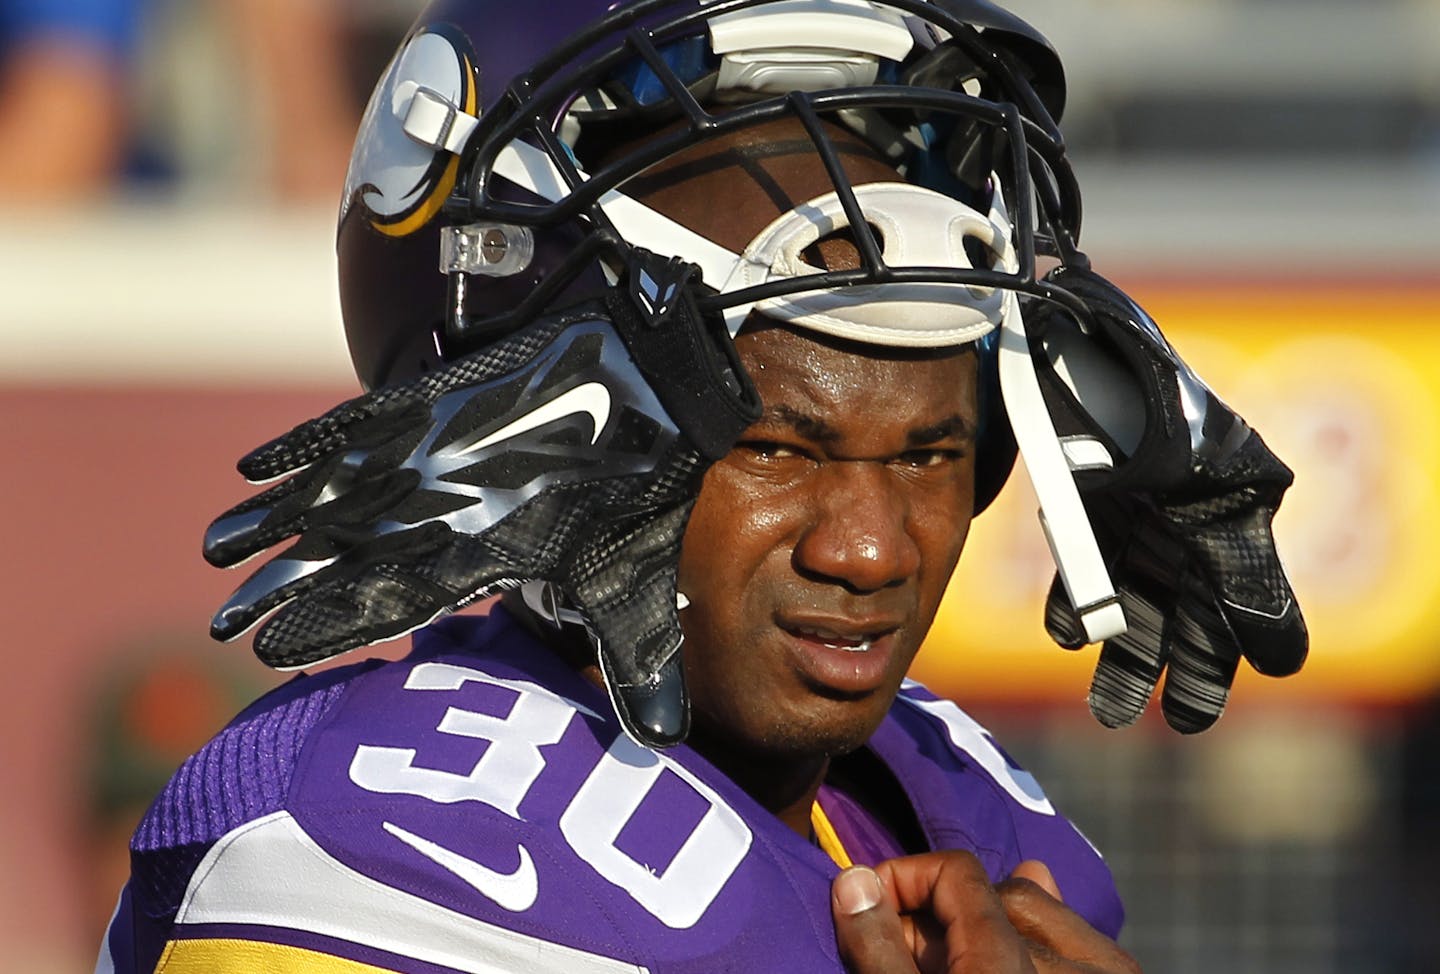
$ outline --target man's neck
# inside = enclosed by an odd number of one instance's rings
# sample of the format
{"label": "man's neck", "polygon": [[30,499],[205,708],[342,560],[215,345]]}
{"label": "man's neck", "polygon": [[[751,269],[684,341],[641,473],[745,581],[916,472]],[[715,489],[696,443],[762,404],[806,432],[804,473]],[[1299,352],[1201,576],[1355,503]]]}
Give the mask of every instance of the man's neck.
{"label": "man's neck", "polygon": [[[758,803],[803,837],[811,836],[811,808],[829,767],[829,759],[823,755],[800,758],[736,751],[732,742],[710,740],[702,727],[692,728],[686,742],[705,757]],[[546,643],[592,684],[604,690],[603,679],[582,631],[572,627],[557,629],[539,620],[516,591],[506,593],[503,601],[506,609],[524,626]]]}
{"label": "man's neck", "polygon": [[809,838],[811,834],[811,809],[828,769],[829,759],[823,756],[799,758],[736,751],[731,742],[717,743],[709,740],[703,729],[693,729],[686,742],[705,757],[758,803],[803,837]]}

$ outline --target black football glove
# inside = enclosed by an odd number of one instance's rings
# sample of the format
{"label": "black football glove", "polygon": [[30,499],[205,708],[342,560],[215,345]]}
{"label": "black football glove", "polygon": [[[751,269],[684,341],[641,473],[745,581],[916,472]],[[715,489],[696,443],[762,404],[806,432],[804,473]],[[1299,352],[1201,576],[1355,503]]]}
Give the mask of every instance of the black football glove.
{"label": "black football glove", "polygon": [[[1139,718],[1164,672],[1161,706],[1166,721],[1187,734],[1207,729],[1222,713],[1241,657],[1262,674],[1281,677],[1298,671],[1309,647],[1306,627],[1276,551],[1270,523],[1293,476],[1243,420],[1220,401],[1176,354],[1150,317],[1120,290],[1088,268],[1059,268],[1046,279],[1080,297],[1092,311],[1089,335],[1059,306],[1035,301],[1025,312],[1041,386],[1127,618],[1128,630],[1103,642],[1089,698],[1090,711],[1106,727],[1127,726]],[[1058,576],[1048,596],[1044,623],[1051,636],[1063,647],[1079,648],[1086,638]]]}
{"label": "black football glove", "polygon": [[544,318],[430,374],[353,399],[245,456],[237,467],[250,482],[284,481],[223,514],[207,530],[203,554],[212,564],[228,568],[292,536],[299,540],[256,570],[213,617],[214,638],[232,640],[273,612],[254,638],[255,653],[271,667],[299,667],[409,632],[485,595],[531,580],[551,581],[575,604],[589,625],[615,707],[632,735],[660,747],[684,738],[688,713],[679,671],[676,567],[683,532],[704,472],[759,414],[759,402],[720,320],[702,319],[694,304],[694,268],[637,250],[625,281],[605,299],[556,317]]}

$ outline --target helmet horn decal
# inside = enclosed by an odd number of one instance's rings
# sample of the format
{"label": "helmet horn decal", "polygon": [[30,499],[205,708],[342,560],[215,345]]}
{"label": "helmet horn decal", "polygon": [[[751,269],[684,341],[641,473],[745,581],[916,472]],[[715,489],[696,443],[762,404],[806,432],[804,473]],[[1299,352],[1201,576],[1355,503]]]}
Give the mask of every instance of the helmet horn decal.
{"label": "helmet horn decal", "polygon": [[408,236],[429,224],[452,192],[459,174],[460,158],[447,146],[436,146],[414,136],[406,124],[417,103],[438,102],[456,112],[474,116],[480,108],[472,56],[462,35],[439,27],[413,34],[390,65],[367,106],[348,171],[342,206],[341,220],[358,205],[376,230],[388,236]]}

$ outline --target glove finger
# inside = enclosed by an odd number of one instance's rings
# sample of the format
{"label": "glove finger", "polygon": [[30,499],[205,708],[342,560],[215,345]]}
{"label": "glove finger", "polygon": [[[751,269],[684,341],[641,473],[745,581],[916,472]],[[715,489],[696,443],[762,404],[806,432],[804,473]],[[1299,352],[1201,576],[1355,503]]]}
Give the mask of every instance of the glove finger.
{"label": "glove finger", "polygon": [[367,481],[360,472],[361,454],[348,454],[316,468],[314,475],[300,474],[247,503],[237,506],[210,525],[206,532],[202,551],[208,562],[219,567],[231,567],[292,536],[299,535],[316,528],[332,528],[336,535],[347,526],[367,525],[389,519],[405,524],[405,500],[415,493],[421,479],[418,471],[390,469]]}
{"label": "glove finger", "polygon": [[323,581],[323,572],[334,564],[336,557],[325,558],[278,557],[266,562],[239,586],[212,617],[210,631],[212,638],[221,641],[230,641],[240,636],[268,614]]}
{"label": "glove finger", "polygon": [[681,543],[692,504],[689,500],[658,513],[614,524],[586,539],[564,586],[587,617],[598,642],[601,671],[619,715],[630,734],[646,746],[665,747],[678,743],[688,733],[688,708],[679,651],[683,639],[677,610],[676,581]]}
{"label": "glove finger", "polygon": [[255,637],[254,652],[268,666],[283,669],[301,667],[329,659],[364,645],[369,645],[402,636],[423,626],[465,601],[460,595],[415,573],[409,564],[375,564],[346,581],[317,586],[289,604],[264,624]]}
{"label": "glove finger", "polygon": [[1128,624],[1126,632],[1105,641],[1100,651],[1088,699],[1091,714],[1104,726],[1117,729],[1133,724],[1145,710],[1167,662],[1166,613],[1157,603],[1128,590],[1122,590],[1120,594],[1122,607]]}
{"label": "glove finger", "polygon": [[1120,561],[1112,570],[1127,623],[1127,632],[1106,641],[1101,651],[1091,689],[1090,706],[1093,715],[1104,725],[1115,727],[1131,725],[1145,709],[1169,659],[1174,614],[1188,560],[1186,548],[1149,506],[1133,505],[1126,511],[1113,504],[1108,513],[1124,520],[1110,523],[1110,530],[1127,539]]}
{"label": "glove finger", "polygon": [[423,428],[430,411],[406,386],[382,394],[369,394],[343,403],[319,417],[311,419],[250,452],[238,461],[237,469],[249,482],[260,484],[303,471],[326,457],[340,452],[366,449],[386,443],[399,434]]}
{"label": "glove finger", "polygon": [[1275,676],[1291,675],[1302,667],[1308,652],[1308,632],[1278,555],[1271,527],[1273,508],[1256,507],[1190,529],[1190,548],[1217,595],[1226,618],[1245,656],[1260,673]]}
{"label": "glove finger", "polygon": [[279,524],[272,515],[277,508],[303,488],[311,486],[296,478],[291,478],[227,510],[213,521],[206,530],[202,546],[203,557],[212,565],[223,568],[233,567],[248,558],[298,531]]}
{"label": "glove finger", "polygon": [[1204,731],[1214,724],[1225,708],[1241,654],[1240,646],[1214,602],[1207,584],[1197,576],[1189,574],[1171,626],[1170,653],[1161,700],[1162,712],[1168,724],[1178,732],[1188,734]]}
{"label": "glove finger", "polygon": [[1083,626],[1068,597],[1062,580],[1057,572],[1053,579],[1045,602],[1044,623],[1047,633],[1061,648],[1075,650],[1084,646],[1087,642]]}
{"label": "glove finger", "polygon": [[1297,602],[1292,598],[1276,616],[1270,616],[1233,603],[1226,606],[1226,616],[1239,641],[1244,656],[1258,672],[1268,676],[1281,677],[1294,674],[1301,669],[1308,655],[1308,631]]}
{"label": "glove finger", "polygon": [[526,544],[533,534],[525,526],[554,517],[547,504],[533,503],[483,539],[453,532],[447,526],[434,522],[357,545],[340,531],[335,543],[346,554],[325,585],[290,593],[294,601],[257,632],[254,652],[268,665],[283,669],[313,664],[361,646],[400,637],[507,584],[554,574],[540,555],[555,553],[546,545]]}
{"label": "glove finger", "polygon": [[263,484],[284,476],[300,472],[325,456],[344,447],[349,437],[351,423],[374,414],[374,408],[365,408],[363,398],[349,400],[318,417],[310,419],[247,453],[237,463],[237,469],[250,483]]}
{"label": "glove finger", "polygon": [[416,528],[385,534],[357,546],[344,530],[334,532],[318,529],[305,534],[287,550],[263,564],[237,589],[212,618],[210,635],[217,640],[226,641],[236,638],[269,614],[289,602],[310,597],[311,592],[321,586],[338,585],[355,576],[365,564],[381,560],[405,563],[421,557],[443,544],[450,535],[449,529],[442,524],[427,524]]}
{"label": "glove finger", "polygon": [[[1163,613],[1153,601],[1123,589],[1119,593],[1127,624],[1126,632],[1105,642],[1099,654],[1088,698],[1091,713],[1104,727],[1119,728],[1133,724],[1146,708],[1165,665],[1164,632],[1166,621]],[[1045,608],[1045,627],[1052,639],[1063,648],[1075,650],[1088,643],[1083,627],[1058,574],[1052,581]]]}

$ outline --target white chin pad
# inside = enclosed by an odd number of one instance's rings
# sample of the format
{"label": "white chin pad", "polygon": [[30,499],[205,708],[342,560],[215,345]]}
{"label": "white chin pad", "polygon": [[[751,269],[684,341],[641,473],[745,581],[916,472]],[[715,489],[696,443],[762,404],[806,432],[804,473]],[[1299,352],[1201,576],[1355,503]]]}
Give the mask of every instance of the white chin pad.
{"label": "white chin pad", "polygon": [[[1004,294],[992,288],[929,282],[840,287],[779,296],[758,302],[753,310],[808,329],[871,344],[908,347],[940,347],[972,342],[1000,325]],[[975,268],[964,246],[967,238],[977,239],[998,267],[1007,263],[1012,250],[1002,202],[990,217],[944,194],[904,183],[872,183],[853,187],[865,219],[875,229],[885,263],[891,267]],[[801,204],[774,220],[748,244],[724,291],[823,271],[802,259],[802,253],[817,241],[850,225],[837,194],[833,192]]]}

